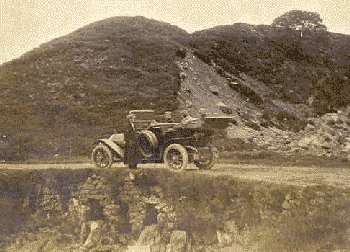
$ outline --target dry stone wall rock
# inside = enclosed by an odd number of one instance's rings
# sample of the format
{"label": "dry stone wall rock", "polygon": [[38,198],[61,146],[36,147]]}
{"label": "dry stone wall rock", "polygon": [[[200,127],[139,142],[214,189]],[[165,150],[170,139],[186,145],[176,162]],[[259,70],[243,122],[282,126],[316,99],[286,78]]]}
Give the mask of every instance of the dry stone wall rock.
{"label": "dry stone wall rock", "polygon": [[174,231],[172,234],[170,242],[167,246],[166,251],[167,252],[185,252],[187,248],[187,244],[188,240],[187,233],[184,231]]}
{"label": "dry stone wall rock", "polygon": [[156,225],[162,234],[159,239],[158,245],[162,247],[166,241],[170,240],[171,233],[174,229],[176,225],[176,221],[173,207],[164,199],[164,195],[161,188],[156,186],[146,189],[137,181],[144,180],[142,172],[136,172],[131,175],[126,175],[123,182],[117,189],[109,180],[104,177],[94,175],[88,178],[84,184],[80,186],[79,191],[73,195],[69,202],[68,213],[69,218],[77,221],[81,228],[80,241],[85,247],[90,249],[94,247],[109,245],[113,245],[116,243],[128,244],[130,239],[134,239],[140,235],[145,226]]}
{"label": "dry stone wall rock", "polygon": [[207,228],[209,229],[199,231],[197,232],[192,232],[193,243],[196,245],[209,245],[213,244],[217,242],[217,231],[211,228]]}

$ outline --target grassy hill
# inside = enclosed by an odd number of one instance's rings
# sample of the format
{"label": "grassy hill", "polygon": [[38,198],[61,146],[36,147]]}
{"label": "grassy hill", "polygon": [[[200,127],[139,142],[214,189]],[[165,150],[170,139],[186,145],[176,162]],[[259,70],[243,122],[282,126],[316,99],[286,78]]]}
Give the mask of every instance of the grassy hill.
{"label": "grassy hill", "polygon": [[[65,36],[53,40],[25,54],[20,58],[0,65],[0,160],[19,160],[55,155],[89,155],[93,141],[99,137],[123,130],[127,109],[155,109],[158,113],[177,109],[179,105],[178,92],[185,81],[180,78],[183,69],[179,69],[179,63],[183,58],[182,48],[193,51],[197,57],[217,72],[222,77],[217,77],[210,73],[210,85],[219,85],[221,90],[226,90],[227,83],[244,74],[245,78],[237,85],[229,86],[234,90],[220,95],[243,112],[247,97],[251,100],[248,104],[259,114],[283,113],[296,107],[292,103],[309,107],[316,114],[321,114],[331,110],[347,106],[350,101],[350,93],[348,79],[350,75],[348,71],[350,36],[325,32],[305,32],[302,38],[295,31],[273,28],[267,25],[259,25],[239,24],[220,26],[190,34],[176,26],[162,22],[141,17],[114,17],[87,25]],[[198,62],[197,73],[209,71]],[[191,70],[186,70],[188,76],[197,75]],[[291,123],[301,124],[293,117]],[[189,85],[195,85],[194,76]],[[220,98],[212,97],[217,102]],[[252,114],[251,110],[245,113]]]}
{"label": "grassy hill", "polygon": [[130,109],[153,108],[160,112],[177,108],[176,93],[180,86],[179,71],[175,63],[177,51],[181,48],[180,40],[190,37],[185,31],[165,23],[140,17],[123,17],[103,20],[84,27],[64,37],[56,39],[0,67],[0,104],[1,116],[0,133],[4,136],[0,146],[3,159],[19,159],[56,153],[85,155],[90,152],[89,146],[95,138],[124,128],[126,110]]}
{"label": "grassy hill", "polygon": [[328,105],[338,108],[346,106],[349,102],[348,76],[350,36],[318,31],[305,33],[301,38],[298,31],[276,28],[266,25],[233,24],[235,25],[220,26],[193,33],[190,46],[196,49],[196,53],[207,63],[213,62],[229,72],[244,72],[267,85],[278,94],[280,99],[293,103],[304,103],[312,96],[316,98],[315,106],[318,113],[324,113]]}

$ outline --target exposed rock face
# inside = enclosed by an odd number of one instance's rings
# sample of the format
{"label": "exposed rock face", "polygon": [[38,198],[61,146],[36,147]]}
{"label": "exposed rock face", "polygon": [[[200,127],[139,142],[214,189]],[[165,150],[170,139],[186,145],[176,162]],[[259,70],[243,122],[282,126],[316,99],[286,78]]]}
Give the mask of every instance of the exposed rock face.
{"label": "exposed rock face", "polygon": [[[245,74],[233,75],[224,71],[212,61],[211,66],[198,59],[189,51],[185,57],[176,62],[181,72],[182,84],[179,91],[180,109],[187,109],[192,117],[200,117],[200,107],[210,116],[230,116],[237,121],[237,125],[232,125],[226,130],[228,138],[239,138],[247,142],[253,142],[260,146],[266,146],[268,150],[290,154],[297,152],[319,156],[340,156],[350,159],[347,154],[349,147],[347,138],[350,138],[348,110],[346,113],[329,113],[319,118],[311,118],[306,126],[305,118],[301,118],[303,108],[270,98],[271,90]],[[296,128],[300,132],[295,132]]]}
{"label": "exposed rock face", "polygon": [[336,114],[327,114],[320,118],[310,118],[308,123],[304,129],[298,132],[283,130],[273,127],[260,127],[260,131],[242,124],[230,126],[227,130],[227,136],[230,138],[237,138],[241,139],[245,142],[253,142],[259,146],[263,146],[272,151],[278,152],[282,152],[288,155],[297,152],[304,154],[308,154],[316,156],[324,156],[328,157],[332,156],[336,156],[350,159],[350,157],[348,153],[350,149],[350,122],[348,116],[342,113]]}

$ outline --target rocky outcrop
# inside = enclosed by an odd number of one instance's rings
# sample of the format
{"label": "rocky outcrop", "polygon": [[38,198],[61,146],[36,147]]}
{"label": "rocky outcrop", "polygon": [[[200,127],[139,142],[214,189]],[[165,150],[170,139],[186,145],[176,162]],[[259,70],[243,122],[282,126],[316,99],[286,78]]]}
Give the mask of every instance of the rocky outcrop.
{"label": "rocky outcrop", "polygon": [[247,142],[252,142],[271,151],[282,152],[289,154],[297,152],[319,156],[339,156],[350,159],[348,152],[350,148],[349,118],[348,113],[330,113],[318,118],[306,119],[305,113],[311,108],[289,104],[273,98],[275,93],[265,85],[254,80],[245,74],[234,75],[224,71],[213,62],[209,66],[201,61],[189,51],[185,57],[176,62],[181,72],[182,85],[179,91],[180,108],[189,110],[192,117],[199,117],[201,107],[210,116],[230,116],[235,119],[237,125],[231,125],[227,130],[227,138],[239,138]]}
{"label": "rocky outcrop", "polygon": [[342,157],[350,160],[349,152],[350,148],[350,121],[348,116],[341,112],[337,114],[327,114],[319,118],[310,118],[305,128],[299,132],[283,130],[273,127],[260,127],[258,130],[253,127],[242,124],[230,126],[227,130],[227,136],[230,138],[238,138],[247,143],[252,142],[259,146],[271,151],[280,152],[289,155],[296,152],[316,156],[323,156],[328,157],[333,156]]}

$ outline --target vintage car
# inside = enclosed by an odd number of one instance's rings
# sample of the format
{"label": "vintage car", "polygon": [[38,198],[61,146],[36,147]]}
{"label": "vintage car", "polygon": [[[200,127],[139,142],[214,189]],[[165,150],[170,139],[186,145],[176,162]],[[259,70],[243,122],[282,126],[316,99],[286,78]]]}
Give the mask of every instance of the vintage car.
{"label": "vintage car", "polygon": [[[128,114],[134,114],[135,118],[134,125],[137,132],[137,139],[138,149],[142,156],[142,163],[165,163],[172,171],[184,171],[189,163],[193,163],[200,169],[209,169],[213,167],[218,156],[218,150],[212,145],[215,129],[227,127],[232,119],[227,117],[203,117],[200,119],[194,119],[184,123],[161,123],[155,121],[155,112],[152,110],[132,110]],[[125,148],[124,134],[113,134],[108,138],[102,139],[98,139],[92,153],[92,161],[96,168],[110,168],[114,162],[125,162],[124,148]]]}

